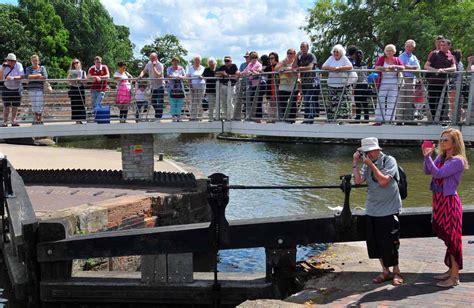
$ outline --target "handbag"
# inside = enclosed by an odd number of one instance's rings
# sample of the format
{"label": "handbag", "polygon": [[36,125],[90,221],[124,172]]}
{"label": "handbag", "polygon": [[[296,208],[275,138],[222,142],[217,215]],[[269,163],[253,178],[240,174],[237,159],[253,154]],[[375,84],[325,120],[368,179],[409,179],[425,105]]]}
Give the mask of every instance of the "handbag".
{"label": "handbag", "polygon": [[353,71],[349,71],[351,72],[348,72],[347,80],[347,84],[350,85],[357,83],[358,79],[358,75],[357,72]]}
{"label": "handbag", "polygon": [[44,81],[43,88],[44,93],[49,94],[53,93],[53,89],[51,85],[48,81]]}
{"label": "handbag", "polygon": [[184,98],[185,96],[184,92],[181,86],[181,84],[179,84],[175,81],[173,85],[173,89],[171,89],[170,93],[170,97],[175,99]]}

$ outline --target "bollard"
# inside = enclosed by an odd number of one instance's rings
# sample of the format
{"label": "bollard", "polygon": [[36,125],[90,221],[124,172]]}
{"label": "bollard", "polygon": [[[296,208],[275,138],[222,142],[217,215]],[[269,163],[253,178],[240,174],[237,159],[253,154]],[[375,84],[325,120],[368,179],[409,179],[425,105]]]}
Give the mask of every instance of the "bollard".
{"label": "bollard", "polygon": [[158,153],[158,161],[163,161],[164,157],[164,153]]}
{"label": "bollard", "polygon": [[216,257],[216,261],[214,269],[214,283],[213,287],[214,299],[214,307],[221,307],[221,302],[220,293],[221,287],[217,277],[217,256],[219,248],[222,244],[229,245],[229,238],[228,234],[229,224],[225,216],[225,209],[229,201],[229,191],[228,178],[226,175],[219,173],[215,173],[208,177],[208,199],[212,212],[212,219],[209,228],[209,240],[211,245],[214,249]]}
{"label": "bollard", "polygon": [[346,230],[351,228],[352,226],[352,214],[350,208],[350,194],[352,186],[351,181],[352,175],[343,175],[345,176],[341,176],[342,181],[340,187],[342,191],[343,191],[345,195],[343,209],[340,215],[340,224],[342,228],[342,229]]}

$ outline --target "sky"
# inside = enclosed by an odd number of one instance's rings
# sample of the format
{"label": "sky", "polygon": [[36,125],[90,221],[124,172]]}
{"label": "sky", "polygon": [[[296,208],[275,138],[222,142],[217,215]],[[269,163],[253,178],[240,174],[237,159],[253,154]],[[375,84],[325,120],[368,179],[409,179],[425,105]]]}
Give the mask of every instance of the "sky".
{"label": "sky", "polygon": [[[190,59],[197,54],[206,57],[222,58],[226,55],[231,55],[235,63],[243,62],[243,56],[245,52],[255,50],[261,55],[275,50],[282,58],[288,48],[294,48],[298,50],[301,42],[310,40],[300,27],[304,25],[308,10],[314,5],[314,0],[299,0],[293,1],[273,0],[128,0],[100,0],[117,24],[129,27],[131,40],[136,46],[134,53],[138,56],[141,48],[146,44],[152,43],[155,37],[167,34],[173,34],[179,39],[184,48],[188,50],[187,58]],[[1,3],[8,3],[17,4],[16,0],[0,0]]]}

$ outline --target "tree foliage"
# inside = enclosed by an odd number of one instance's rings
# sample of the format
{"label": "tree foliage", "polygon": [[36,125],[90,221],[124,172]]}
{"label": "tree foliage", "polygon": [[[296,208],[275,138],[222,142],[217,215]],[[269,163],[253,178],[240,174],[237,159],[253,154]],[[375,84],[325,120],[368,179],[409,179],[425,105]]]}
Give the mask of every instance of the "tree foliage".
{"label": "tree foliage", "polygon": [[50,1],[55,8],[57,13],[62,19],[66,28],[71,33],[68,48],[70,58],[79,58],[83,63],[85,67],[89,64],[92,65],[94,57],[98,55],[102,57],[105,63],[112,67],[119,61],[129,62],[133,60],[133,45],[129,39],[129,31],[128,27],[115,25],[112,18],[99,0],[54,0]]}
{"label": "tree foliage", "polygon": [[140,51],[144,58],[144,61],[146,61],[152,52],[156,52],[161,63],[163,63],[168,68],[171,64],[171,59],[174,57],[178,57],[182,66],[186,66],[188,62],[183,58],[188,54],[187,50],[183,47],[176,36],[169,34],[163,35],[165,36],[155,38],[152,44],[146,45]]}
{"label": "tree foliage", "polygon": [[[27,13],[27,17],[23,22],[30,34],[28,41],[29,45],[33,47],[33,53],[39,54],[42,64],[46,65],[48,69],[48,73],[53,77],[59,77],[64,71],[64,67],[69,63],[69,58],[67,55],[67,42],[69,37],[69,33],[64,27],[61,18],[57,15],[53,6],[46,0],[19,0],[19,7]],[[29,64],[29,56],[27,61]]]}
{"label": "tree foliage", "polygon": [[29,58],[34,52],[34,48],[29,42],[29,37],[31,37],[31,33],[27,27],[22,21],[27,18],[24,11],[15,6],[2,4],[0,7],[0,57],[6,57],[7,54],[12,52],[15,53],[20,62],[24,62],[24,60],[29,60]]}
{"label": "tree foliage", "polygon": [[363,50],[371,63],[377,55],[382,53],[384,46],[388,44],[395,44],[398,50],[403,50],[404,42],[408,39],[414,39],[418,45],[415,51],[419,59],[426,60],[427,53],[434,48],[434,37],[441,34],[452,40],[455,49],[461,49],[464,54],[474,54],[474,23],[469,22],[474,14],[474,2],[469,0],[435,0],[431,1],[409,0],[390,1],[386,0],[353,0],[349,1],[335,0],[317,0],[314,7],[309,11],[306,24],[303,29],[308,33],[313,44],[313,50],[322,63],[330,54],[330,50],[335,44],[350,45],[355,45]]}

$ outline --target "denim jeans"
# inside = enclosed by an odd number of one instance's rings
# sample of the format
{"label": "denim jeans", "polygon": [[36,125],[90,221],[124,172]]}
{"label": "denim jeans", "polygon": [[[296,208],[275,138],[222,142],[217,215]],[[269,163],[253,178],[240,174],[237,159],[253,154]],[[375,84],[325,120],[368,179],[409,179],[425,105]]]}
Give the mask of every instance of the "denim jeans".
{"label": "denim jeans", "polygon": [[319,117],[319,89],[315,88],[303,88],[302,91],[302,97],[304,105],[304,118],[307,119],[312,120],[316,117]]}
{"label": "denim jeans", "polygon": [[160,87],[160,88],[152,90],[151,104],[153,107],[155,111],[155,118],[162,118],[164,106],[164,87]]}
{"label": "denim jeans", "polygon": [[94,109],[97,109],[97,107],[101,106],[102,101],[105,95],[105,92],[103,91],[91,90],[91,98],[92,104]]}

